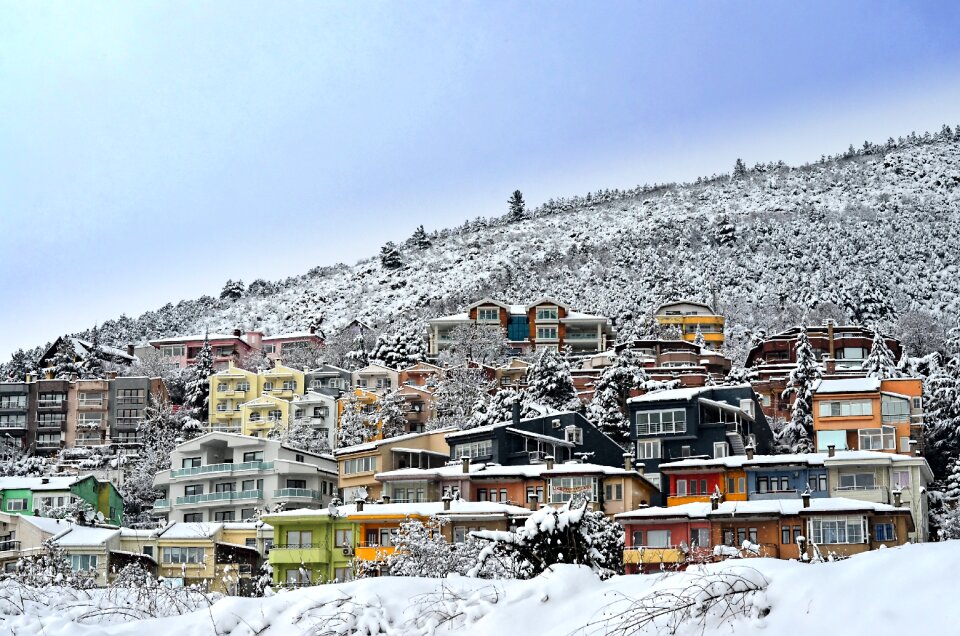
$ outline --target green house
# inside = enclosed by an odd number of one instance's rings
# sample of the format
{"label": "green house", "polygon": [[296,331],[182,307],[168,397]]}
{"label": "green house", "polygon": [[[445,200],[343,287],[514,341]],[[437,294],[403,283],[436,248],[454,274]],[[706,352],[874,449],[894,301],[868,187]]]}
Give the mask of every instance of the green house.
{"label": "green house", "polygon": [[0,477],[0,511],[13,514],[32,516],[47,516],[47,510],[56,510],[80,501],[88,503],[95,511],[103,514],[103,522],[114,525],[121,525],[123,520],[123,499],[113,484],[108,481],[101,481],[92,475],[82,476],[27,477]]}
{"label": "green house", "polygon": [[273,577],[275,585],[292,586],[352,579],[352,563],[357,546],[358,524],[337,513],[331,514],[330,510],[299,509],[262,516],[262,520],[274,528],[274,543],[269,553],[269,561],[273,569]]}

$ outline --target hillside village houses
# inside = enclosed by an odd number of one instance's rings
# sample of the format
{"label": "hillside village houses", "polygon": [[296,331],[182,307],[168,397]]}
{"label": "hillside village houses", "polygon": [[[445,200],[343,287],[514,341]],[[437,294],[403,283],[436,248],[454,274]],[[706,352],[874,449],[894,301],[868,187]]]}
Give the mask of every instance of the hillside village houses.
{"label": "hillside village houses", "polygon": [[[402,520],[447,517],[443,535],[456,544],[474,529],[512,529],[532,511],[580,497],[626,528],[626,571],[645,571],[734,556],[802,557],[818,551],[843,555],[930,538],[926,490],[934,478],[920,444],[924,397],[919,378],[869,378],[862,367],[875,336],[869,329],[829,324],[806,328],[824,377],[812,387],[814,453],[775,455],[775,426],[789,415],[790,401],[780,397],[793,367],[800,329],[787,330],[760,341],[748,354],[749,382],[729,383],[733,362],[721,352],[725,320],[708,304],[689,301],[666,302],[654,314],[660,327],[677,333],[614,343],[613,322],[545,297],[528,305],[509,305],[485,298],[470,305],[466,312],[429,321],[428,358],[397,369],[375,361],[351,370],[328,364],[313,369],[284,364],[283,352],[324,343],[313,331],[269,337],[259,332],[208,334],[216,369],[209,379],[209,419],[205,434],[179,443],[171,454],[171,468],[155,475],[154,484],[162,493],[150,512],[161,528],[123,528],[123,502],[114,486],[100,477],[78,475],[4,479],[0,487],[0,565],[42,549],[43,538],[57,538],[78,568],[94,570],[98,581],[107,582],[118,564],[138,562],[159,577],[232,593],[248,593],[260,564],[270,562],[276,585],[299,585],[353,577],[358,563],[375,572],[393,550],[392,540]],[[577,409],[560,410],[516,403],[503,421],[461,430],[458,422],[436,429],[436,390],[451,371],[436,360],[459,325],[489,325],[501,328],[515,356],[498,363],[467,361],[488,382],[484,391],[525,390],[537,350],[565,350],[577,398],[587,405],[605,371],[628,349],[652,383],[623,397],[629,440],[622,447]],[[163,382],[155,378],[54,379],[50,376],[0,384],[0,430],[32,454],[114,445],[136,450],[144,407],[168,397]],[[203,336],[152,340],[163,359],[181,368],[193,363]],[[338,447],[338,428],[347,409],[356,409],[370,429],[366,443]],[[405,422],[396,435],[384,437],[377,411],[387,399],[399,404]],[[86,501],[101,517],[56,520],[48,516],[52,507]],[[331,452],[306,451],[282,441],[290,426],[305,430]],[[253,350],[264,353],[272,367],[248,371],[237,363]],[[884,339],[893,356],[900,353],[899,341]]]}

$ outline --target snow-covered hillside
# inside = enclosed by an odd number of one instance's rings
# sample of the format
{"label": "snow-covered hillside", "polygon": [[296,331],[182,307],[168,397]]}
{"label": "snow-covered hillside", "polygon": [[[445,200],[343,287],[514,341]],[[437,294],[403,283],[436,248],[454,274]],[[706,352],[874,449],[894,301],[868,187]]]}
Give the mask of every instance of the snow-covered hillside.
{"label": "snow-covered hillside", "polygon": [[801,167],[770,164],[692,184],[643,187],[628,192],[604,191],[586,197],[547,203],[523,220],[483,219],[431,235],[431,246],[400,245],[402,268],[384,269],[378,257],[320,269],[276,283],[259,281],[239,300],[204,298],[172,304],[134,319],[125,317],[102,325],[103,341],[121,345],[153,337],[242,328],[262,328],[272,333],[299,330],[320,320],[328,331],[355,318],[386,328],[460,310],[464,304],[486,295],[521,303],[548,294],[582,309],[612,316],[623,333],[629,333],[659,302],[680,296],[716,302],[729,318],[729,341],[736,355],[744,350],[748,330],[767,329],[829,317],[882,325],[899,334],[904,316],[919,311],[924,322],[952,321],[960,309],[960,282],[955,241],[960,234],[960,136],[946,128],[939,133],[890,142]]}
{"label": "snow-covered hillside", "polygon": [[122,610],[91,613],[79,624],[70,604],[22,615],[3,604],[0,627],[4,633],[82,636],[96,634],[135,635],[165,633],[187,636],[211,635],[368,634],[413,635],[442,634],[681,634],[724,633],[740,635],[761,634],[783,636],[837,633],[848,635],[953,634],[960,623],[960,605],[954,602],[955,563],[960,559],[960,540],[868,552],[841,562],[813,564],[765,559],[731,560],[682,573],[622,576],[602,582],[586,567],[560,566],[531,581],[494,581],[475,579],[373,578],[346,584],[317,586],[262,599],[224,598],[208,609],[162,619],[131,621]]}

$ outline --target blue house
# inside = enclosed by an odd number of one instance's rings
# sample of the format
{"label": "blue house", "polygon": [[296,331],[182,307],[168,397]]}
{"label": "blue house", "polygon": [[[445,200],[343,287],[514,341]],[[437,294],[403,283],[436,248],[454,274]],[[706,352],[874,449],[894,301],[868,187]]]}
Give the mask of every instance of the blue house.
{"label": "blue house", "polygon": [[801,454],[799,455],[770,455],[755,457],[743,463],[747,478],[747,494],[748,500],[799,498],[803,492],[808,491],[813,498],[829,496],[828,472],[824,464],[822,454]]}
{"label": "blue house", "polygon": [[773,444],[773,435],[750,384],[739,385],[681,388],[650,393],[628,400],[631,442],[635,453],[637,468],[643,467],[648,477],[659,486],[659,467],[661,463],[694,458],[719,458],[746,454],[748,444],[759,454],[771,452]]}

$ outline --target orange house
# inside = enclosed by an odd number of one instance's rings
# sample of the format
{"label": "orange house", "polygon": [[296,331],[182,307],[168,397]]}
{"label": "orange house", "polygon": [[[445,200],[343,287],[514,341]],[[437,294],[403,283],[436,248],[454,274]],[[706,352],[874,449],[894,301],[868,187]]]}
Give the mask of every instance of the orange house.
{"label": "orange house", "polygon": [[922,402],[922,380],[914,378],[880,380],[875,378],[823,379],[816,388],[813,399],[813,415],[817,451],[826,451],[830,445],[839,450],[871,450],[912,455],[916,445],[921,442]]}

